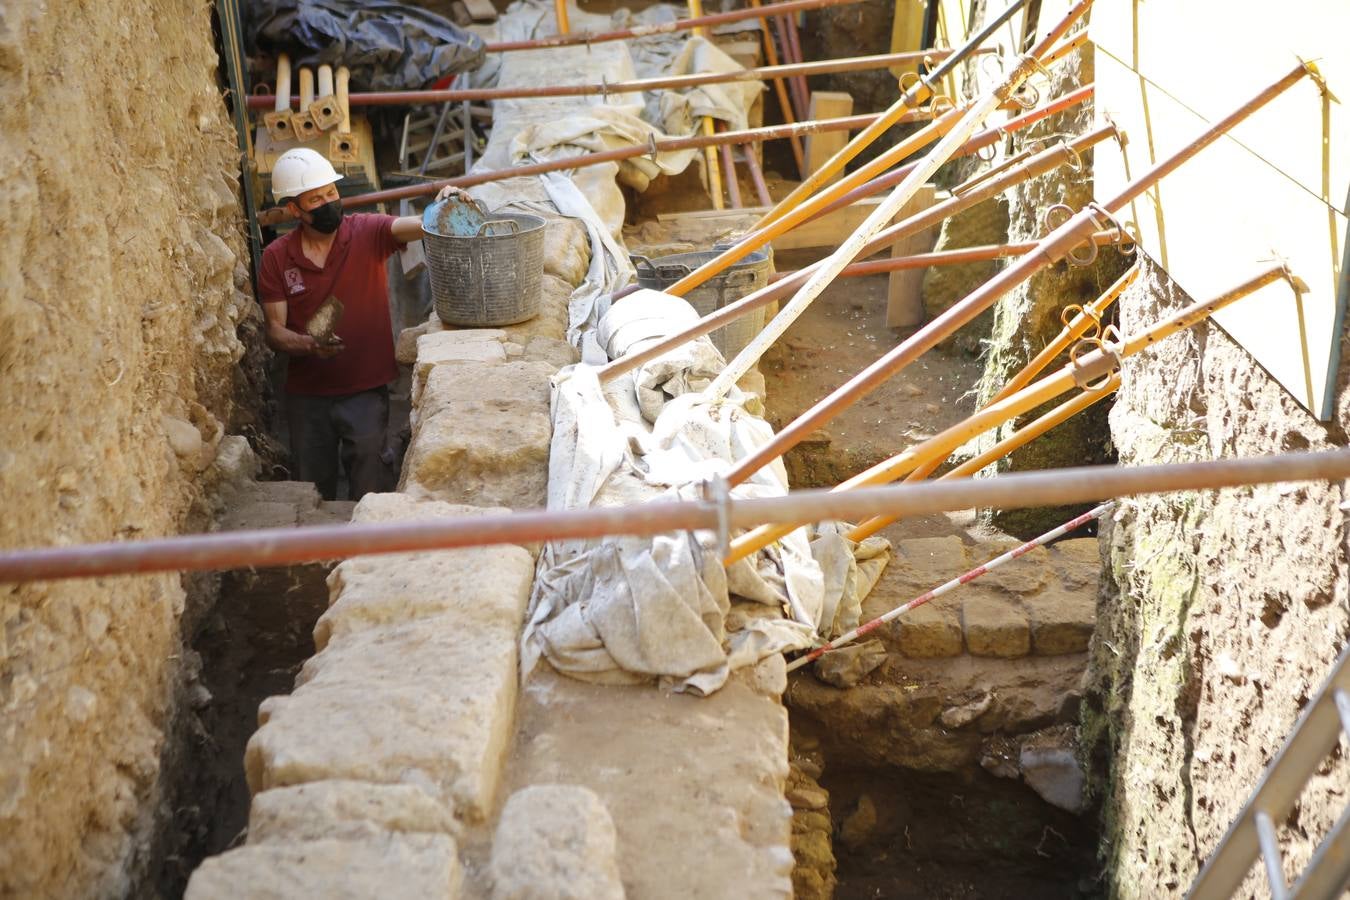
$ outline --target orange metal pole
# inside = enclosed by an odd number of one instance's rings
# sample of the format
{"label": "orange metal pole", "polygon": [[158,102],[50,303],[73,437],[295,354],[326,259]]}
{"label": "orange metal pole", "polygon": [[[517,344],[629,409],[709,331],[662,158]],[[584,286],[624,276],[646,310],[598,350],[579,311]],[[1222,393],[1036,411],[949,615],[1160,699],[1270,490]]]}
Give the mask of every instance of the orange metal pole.
{"label": "orange metal pole", "polygon": [[1214,125],[1176,153],[1151,168],[1105,204],[1093,204],[1053,230],[1042,241],[1038,250],[1019,259],[827,396],[777,434],[775,438],[739,462],[727,476],[730,483],[739,484],[881,384],[994,303],[998,298],[1042,269],[1068,256],[1086,237],[1103,225],[1102,216],[1115,213],[1236,125],[1315,69],[1309,64],[1301,64],[1231,114]]}
{"label": "orange metal pole", "polygon": [[[1282,264],[1271,266],[1229,291],[1210,300],[1193,304],[1109,349],[1090,352],[1056,372],[996,403],[991,404],[962,422],[848,479],[832,490],[842,492],[892,481],[937,458],[944,459],[955,449],[972,438],[1092,380],[1111,375],[1124,359],[1179,331],[1192,327],[1228,305],[1282,278],[1291,277]],[[800,526],[800,521],[795,524],[761,526],[733,541],[726,562],[730,564],[748,556]]]}
{"label": "orange metal pole", "polygon": [[557,21],[558,33],[562,35],[566,35],[570,33],[568,17],[568,12],[566,6],[566,0],[555,0],[555,12]]}
{"label": "orange metal pole", "polygon": [[826,184],[853,159],[894,125],[904,113],[934,94],[934,86],[966,56],[972,52],[1017,12],[1027,0],[1015,0],[1011,4],[925,78],[914,84],[872,125],[857,135],[813,173],[776,206],[766,214],[759,224],[761,228],[775,221]]}
{"label": "orange metal pole", "polygon": [[[666,293],[681,296],[816,214],[849,192],[953,129],[964,120],[965,113],[976,104],[952,110],[937,118],[926,128],[910,136],[814,196],[803,190],[828,168],[828,163],[762,218],[754,231],[668,288]],[[1033,57],[1054,38],[1085,13],[1093,0],[1079,0],[1057,27],[1029,56]],[[878,121],[855,137],[854,142],[861,140],[867,132],[881,123],[897,107],[892,107]]]}
{"label": "orange metal pole", "polygon": [[1016,392],[1030,382],[1094,324],[1100,324],[1101,317],[1104,313],[1138,276],[1140,270],[1138,265],[1133,265],[1099,297],[1085,309],[1080,311],[1072,320],[1066,322],[1060,333],[1052,340],[989,401],[996,402]]}
{"label": "orange metal pole", "polygon": [[[882,230],[863,248],[862,256],[888,248],[902,237],[920,230],[1026,179],[1049,171],[1070,158],[1064,145],[1059,145],[1034,156],[1018,166],[980,184],[958,197],[954,197]],[[612,361],[599,370],[599,379],[604,382],[630,371],[691,340],[726,324],[785,295],[797,285],[802,284],[820,264],[816,263],[725,306],[704,317],[687,329],[656,342],[641,350]],[[1068,146],[1080,150],[1114,133],[1112,128],[1104,128],[1076,140]]]}
{"label": "orange metal pole", "polygon": [[[1001,459],[1112,394],[1119,388],[1121,381],[1119,373],[1113,373],[1101,388],[1084,391],[1001,440],[987,450],[943,475],[938,480],[970,477],[987,466]],[[850,540],[861,541],[897,520],[895,516],[874,517],[852,528],[846,535]],[[928,476],[917,471],[906,478],[907,482],[921,480]],[[926,466],[927,472],[931,473],[932,469]]]}

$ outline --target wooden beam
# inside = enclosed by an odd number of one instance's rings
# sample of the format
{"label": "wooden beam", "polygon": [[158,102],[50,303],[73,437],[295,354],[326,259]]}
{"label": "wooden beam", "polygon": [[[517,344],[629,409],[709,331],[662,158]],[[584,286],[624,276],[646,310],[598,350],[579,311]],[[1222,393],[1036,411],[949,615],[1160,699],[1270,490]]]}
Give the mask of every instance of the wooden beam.
{"label": "wooden beam", "polygon": [[[888,297],[886,323],[889,328],[915,328],[925,320],[922,294],[922,283],[926,269],[895,270],[888,275]],[[929,252],[934,248],[940,227],[935,225],[927,229],[901,239],[891,247],[891,258],[911,256]],[[896,219],[905,219],[920,212],[934,204],[937,191],[932,183],[923,185],[898,215]]]}
{"label": "wooden beam", "polygon": [[[849,135],[843,132],[807,136],[805,140],[806,170],[808,174],[818,170],[848,143]],[[823,117],[830,118],[851,116],[853,109],[853,99],[850,94],[843,92],[816,91],[811,94],[808,110],[808,120],[816,121]],[[829,181],[837,180],[837,175]]]}

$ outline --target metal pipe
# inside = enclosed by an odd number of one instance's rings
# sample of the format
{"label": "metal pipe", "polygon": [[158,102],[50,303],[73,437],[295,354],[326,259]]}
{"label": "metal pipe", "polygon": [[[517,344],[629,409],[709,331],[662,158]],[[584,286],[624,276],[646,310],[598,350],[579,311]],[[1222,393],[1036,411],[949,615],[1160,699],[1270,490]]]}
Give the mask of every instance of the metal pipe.
{"label": "metal pipe", "polygon": [[899,121],[900,117],[935,92],[935,86],[954,68],[1000,28],[1028,1],[1014,0],[1011,4],[995,17],[930,73],[916,82],[873,124],[852,139],[814,172],[808,174],[804,181],[764,216],[759,225],[763,227],[797,206],[800,202],[826,184],[854,158]]}
{"label": "metal pipe", "polygon": [[991,403],[1001,400],[1024,387],[1069,347],[1071,343],[1083,334],[1095,323],[1100,327],[1101,317],[1110,306],[1138,276],[1140,269],[1137,264],[1132,266],[1100,296],[1071,320],[1065,323],[1060,333],[1053,339],[991,399]]}
{"label": "metal pipe", "polygon": [[792,672],[809,664],[827,653],[849,644],[893,620],[994,570],[1102,516],[1116,507],[1116,501],[1109,501],[971,570],[962,574],[892,610],[859,626],[787,664],[787,671]]}
{"label": "metal pipe", "polygon": [[[982,245],[943,251],[935,251],[907,256],[853,263],[839,272],[837,277],[861,277],[937,266],[961,264],[993,260],[1024,255],[1035,250],[1038,245],[1037,240],[997,245]],[[1120,242],[1113,230],[1093,234],[1092,239],[1095,244],[1102,246]],[[772,284],[799,275],[803,270],[788,270],[773,274],[768,281]]]}
{"label": "metal pipe", "polygon": [[[1092,351],[1062,367],[1059,371],[1040,380],[997,403],[991,404],[965,420],[918,444],[842,482],[831,490],[843,492],[892,481],[936,459],[943,459],[968,440],[1033,409],[1079,386],[1084,387],[1095,379],[1109,376],[1120,366],[1121,360],[1179,331],[1192,327],[1219,310],[1289,274],[1283,265],[1273,265],[1229,291],[1210,300],[1190,305],[1109,349]],[[794,530],[795,525],[781,524],[757,528],[732,542],[727,564],[744,558]],[[863,535],[862,528],[855,528],[851,534]]]}
{"label": "metal pipe", "polygon": [[[636,145],[567,158],[491,171],[469,174],[453,178],[362,194],[343,198],[343,206],[348,209],[422,196],[433,195],[446,186],[466,188],[479,184],[649,155],[654,145]],[[655,152],[695,149],[727,143],[753,142],[837,131],[855,130],[874,120],[874,114],[726,132],[709,137],[700,135],[654,141]],[[282,207],[261,212],[258,219],[265,224],[274,224],[288,220],[289,216]]]}
{"label": "metal pipe", "polygon": [[[730,206],[734,209],[739,209],[743,206],[737,174],[732,153],[732,145],[723,143],[718,149],[725,180]],[[719,133],[724,133],[726,129],[724,124],[719,124],[718,129]]]}
{"label": "metal pipe", "polygon": [[732,485],[743,482],[765,464],[779,456],[881,384],[994,303],[998,298],[1046,267],[1065,258],[1089,234],[1101,227],[1100,209],[1112,215],[1223,134],[1313,70],[1309,64],[1302,64],[1171,156],[1154,166],[1100,208],[1091,205],[1046,235],[1037,251],[1026,255],[982,285],[805,412],[764,445],[738,463],[727,476]]}
{"label": "metal pipe", "polygon": [[301,67],[299,71],[299,94],[300,110],[303,112],[308,110],[314,99],[314,71],[308,67]]}
{"label": "metal pipe", "polygon": [[[602,382],[609,381],[674,349],[689,341],[723,326],[753,310],[763,307],[785,295],[797,284],[802,284],[820,264],[815,262],[776,283],[770,284],[705,316],[689,328],[654,343],[641,350],[612,361],[600,369],[598,376]],[[1045,165],[1054,158],[1052,148],[1001,174],[960,197],[954,197],[882,230],[863,249],[861,256],[886,249],[900,239],[1023,180],[1051,170],[1055,165]],[[1094,140],[1097,132],[1076,140],[1070,146],[1076,148],[1085,141]]]}
{"label": "metal pipe", "polygon": [[[979,121],[981,117],[965,116],[968,108],[953,108],[927,127],[901,141],[862,166],[822,190],[820,194],[803,198],[788,209],[788,200],[782,201],[761,219],[754,231],[729,248],[691,272],[666,289],[667,293],[682,296],[788,230],[835,202],[854,189],[953,129],[968,130],[969,123]],[[1005,80],[1021,82],[1030,74],[1035,58],[1033,54],[1027,54]],[[982,97],[979,103],[1005,105],[1010,102],[1012,90],[996,89]],[[916,161],[900,180],[902,184],[916,170],[925,166],[936,168],[937,157],[930,157]],[[1092,0],[1080,0],[1063,21],[1072,21],[1073,17],[1082,15]],[[942,146],[948,150],[955,139],[948,137]]]}
{"label": "metal pipe", "polygon": [[[272,99],[271,105],[276,112],[288,111],[289,107],[291,84],[291,64],[287,54],[283,53],[278,55],[277,64],[277,79],[276,94]],[[260,107],[266,109],[268,105],[265,97],[260,97]],[[248,102],[253,106],[253,97]]]}
{"label": "metal pipe", "polygon": [[[996,443],[987,450],[943,475],[938,480],[972,476],[987,466],[1003,458],[1117,391],[1121,383],[1120,373],[1116,371],[1100,389],[1084,390],[1077,396],[1065,402]],[[892,516],[872,517],[849,531],[849,539],[861,540],[896,521]],[[910,474],[905,481],[916,481],[924,479],[946,459],[942,458],[925,465]]]}
{"label": "metal pipe", "polygon": [[1039,65],[1038,59],[1067,28],[1086,13],[1093,0],[1079,0],[1044,40],[1013,67],[999,84],[970,106],[935,147],[927,153],[917,166],[822,263],[820,267],[781,309],[723,369],[702,393],[704,400],[719,398],[753,367],[767,350],[832,282],[839,272],[857,257],[869,240],[892,220],[930,177],[951,158],[995,109],[1010,100]]}
{"label": "metal pipe", "polygon": [[340,66],[336,72],[335,94],[341,111],[342,119],[340,126],[342,134],[351,134],[350,97],[349,88],[350,72],[348,67]]}
{"label": "metal pipe", "polygon": [[[605,84],[573,84],[385,92],[367,92],[350,94],[353,106],[383,106],[428,105],[450,102],[580,96],[593,96],[661,90],[678,90],[712,84],[753,82],[771,79],[778,81],[788,74],[813,75],[875,70],[927,58],[944,58],[952,52],[941,48],[870,56],[852,57],[791,65],[778,65],[776,53],[769,66],[736,70],[722,73],[697,73],[686,75],[657,77]],[[262,109],[271,108],[277,95],[258,94],[248,97],[248,107]],[[279,96],[289,93],[289,83],[286,90],[278,89]]]}
{"label": "metal pipe", "polygon": [[662,23],[606,32],[584,32],[533,39],[487,43],[484,50],[491,53],[599,43],[664,34],[751,19],[788,14],[804,10],[853,4],[862,0],[789,0],[785,2],[767,5],[757,8],[747,8]]}
{"label": "metal pipe", "polygon": [[[734,247],[729,248],[708,264],[728,265],[796,226],[813,220],[899,183],[916,169],[919,162],[910,163],[869,181],[861,180],[885,169],[887,165],[908,155],[901,146],[888,151],[841,181],[841,186],[862,181],[859,185],[836,199],[827,201],[829,197],[813,197],[779,221],[790,223],[780,226],[776,222],[743,235]],[[1013,118],[999,126],[982,131],[960,148],[953,158],[969,155],[1043,119],[1085,101],[1094,94],[1094,86],[1090,84],[1079,88],[1047,105]],[[612,300],[620,299],[639,289],[636,283],[613,293]]]}
{"label": "metal pipe", "polygon": [[[786,59],[792,64],[799,64],[803,61],[800,57],[796,48],[790,39],[787,23],[789,17],[783,16],[778,16],[773,19],[774,27]],[[798,119],[804,119],[809,118],[809,102],[806,95],[804,78],[795,76],[788,79],[790,94]]]}
{"label": "metal pipe", "polygon": [[327,64],[323,64],[318,67],[317,74],[317,97],[327,97],[333,95],[334,91],[333,68]]}
{"label": "metal pipe", "polygon": [[566,6],[566,0],[555,0],[555,14],[557,22],[558,33],[561,35],[568,35],[570,31],[568,13]]}
{"label": "metal pipe", "polygon": [[[791,123],[796,121],[788,94],[787,83],[784,77],[778,76],[773,78],[774,89],[779,102],[784,121]],[[779,59],[775,42],[767,19],[761,17],[759,24],[766,58],[771,67],[778,68]],[[794,137],[791,141],[792,152],[797,166],[799,177],[806,177],[806,163],[802,140]],[[750,0],[751,8],[761,8],[761,0]]]}
{"label": "metal pipe", "polygon": [[757,154],[757,149],[755,145],[747,143],[740,145],[746,160],[746,166],[755,189],[759,203],[765,207],[773,204]]}
{"label": "metal pipe", "polygon": [[481,516],[227,532],[160,539],[16,550],[0,553],[0,583],[169,571],[199,571],[298,564],[366,555],[621,535],[644,535],[717,528],[720,519],[736,530],[774,521],[854,520],[879,513],[901,512],[905,517],[981,507],[1016,508],[1045,507],[1135,495],[1277,483],[1338,480],[1350,477],[1350,447],[1328,451],[1293,453],[1192,463],[1134,467],[1096,466],[1011,474],[997,478],[926,482],[846,492],[801,491],[778,497],[728,501],[724,509],[713,503],[657,501],[634,505],[559,512],[533,511]]}

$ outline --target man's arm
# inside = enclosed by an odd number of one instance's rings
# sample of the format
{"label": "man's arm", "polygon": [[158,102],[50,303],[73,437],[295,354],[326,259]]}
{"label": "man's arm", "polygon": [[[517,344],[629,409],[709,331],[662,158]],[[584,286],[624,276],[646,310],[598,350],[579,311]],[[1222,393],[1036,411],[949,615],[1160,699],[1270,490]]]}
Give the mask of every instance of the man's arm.
{"label": "man's arm", "polygon": [[341,346],[323,347],[312,336],[290,330],[286,326],[288,304],[284,301],[263,303],[266,325],[265,335],[267,344],[274,350],[294,356],[315,356],[321,358],[329,358],[341,350]]}
{"label": "man's arm", "polygon": [[[420,215],[397,217],[392,224],[392,235],[400,243],[404,244],[421,239],[422,235],[422,220]],[[439,191],[435,199],[440,201],[456,195],[468,196],[464,190],[453,186],[446,186]]]}

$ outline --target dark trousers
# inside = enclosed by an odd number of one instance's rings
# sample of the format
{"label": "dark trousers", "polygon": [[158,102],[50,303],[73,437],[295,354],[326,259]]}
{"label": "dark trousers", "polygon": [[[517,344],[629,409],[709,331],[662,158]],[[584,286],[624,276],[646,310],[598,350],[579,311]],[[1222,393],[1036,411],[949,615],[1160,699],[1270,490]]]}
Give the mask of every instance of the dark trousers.
{"label": "dark trousers", "polygon": [[389,391],[385,386],[351,395],[327,396],[287,395],[287,409],[292,455],[292,477],[296,480],[313,482],[324,500],[337,500],[339,462],[348,479],[350,500],[358,500],[367,493],[393,490],[393,471],[385,457],[386,439],[389,415]]}

